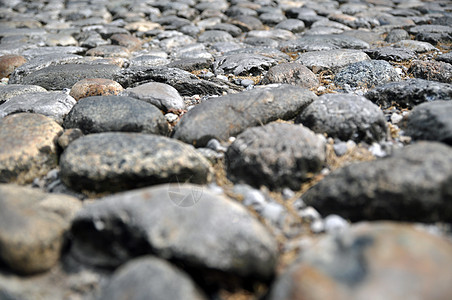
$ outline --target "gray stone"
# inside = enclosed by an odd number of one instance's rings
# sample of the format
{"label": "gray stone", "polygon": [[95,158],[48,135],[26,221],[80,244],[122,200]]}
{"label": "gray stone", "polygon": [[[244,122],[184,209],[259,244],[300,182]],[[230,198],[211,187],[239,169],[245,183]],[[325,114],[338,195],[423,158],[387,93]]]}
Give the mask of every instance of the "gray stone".
{"label": "gray stone", "polygon": [[[377,299],[381,298],[392,300],[407,298],[432,299],[447,299],[452,292],[450,282],[452,278],[451,268],[452,264],[452,247],[450,242],[441,236],[436,236],[414,226],[388,222],[358,223],[339,234],[325,236],[308,249],[276,280],[272,288],[268,300],[285,299],[291,300],[308,298],[314,300],[327,299],[348,300],[369,299]],[[432,277],[432,272],[437,275]]]}
{"label": "gray stone", "polygon": [[383,47],[381,48],[377,48],[365,50],[365,53],[369,55],[372,59],[381,60],[400,62],[405,61],[409,61],[415,58],[416,58],[416,53],[414,51],[404,48],[387,47]]}
{"label": "gray stone", "polygon": [[241,35],[242,34],[242,30],[238,27],[232,24],[223,23],[219,23],[205,29],[208,30],[219,30],[228,32],[228,33],[234,37],[237,37]]}
{"label": "gray stone", "polygon": [[400,48],[405,48],[413,51],[418,53],[422,53],[432,51],[437,51],[438,49],[436,48],[431,44],[427,42],[416,41],[412,40],[402,40],[392,45],[393,47]]}
{"label": "gray stone", "polygon": [[394,105],[398,105],[404,108],[411,108],[421,103],[438,100],[450,100],[452,97],[452,85],[433,81],[429,81],[421,79],[409,79],[404,81],[384,84],[366,93],[365,97],[369,99],[378,105],[386,108]]}
{"label": "gray stone", "polygon": [[84,207],[77,215],[72,224],[73,247],[71,251],[79,259],[92,265],[114,267],[136,256],[152,253],[160,257],[178,262],[198,273],[212,271],[220,271],[226,275],[230,274],[257,279],[269,279],[274,271],[277,255],[277,244],[264,226],[241,205],[235,201],[207,190],[201,186],[188,184],[169,184],[117,194],[98,200]]}
{"label": "gray stone", "polygon": [[383,112],[379,108],[379,107],[364,97],[350,94],[326,94],[321,96],[311,104],[296,118],[295,122],[300,123],[317,133],[325,133],[334,138],[338,138],[344,141],[351,140],[358,142],[364,141],[370,143],[384,139],[386,136],[387,127]]}
{"label": "gray stone", "polygon": [[291,32],[287,30],[281,29],[273,29],[269,30],[253,30],[246,33],[246,37],[249,38],[265,38],[272,39],[276,41],[281,41],[294,39],[295,35]]}
{"label": "gray stone", "polygon": [[301,63],[311,69],[314,73],[318,73],[325,70],[333,70],[333,71],[352,63],[368,60],[370,60],[369,56],[363,52],[358,50],[338,49],[340,50],[320,51],[302,53],[297,60],[297,62]]}
{"label": "gray stone", "polygon": [[19,184],[29,183],[36,177],[44,175],[57,166],[58,156],[57,140],[58,136],[62,134],[63,130],[61,126],[51,119],[39,114],[25,113],[19,113],[0,119],[0,160],[0,182],[15,182]]}
{"label": "gray stone", "polygon": [[243,32],[247,32],[253,30],[261,30],[265,29],[264,25],[263,24],[258,18],[251,16],[243,15],[239,15],[241,16],[234,17],[230,24],[232,24],[240,28]]}
{"label": "gray stone", "polygon": [[419,25],[409,28],[409,32],[414,35],[416,40],[424,41],[435,44],[440,43],[447,43],[452,41],[452,26],[437,25],[433,25],[429,24],[427,25]]}
{"label": "gray stone", "polygon": [[232,35],[225,31],[217,30],[211,30],[207,31],[203,32],[205,33],[200,34],[198,38],[198,42],[203,43],[208,43],[223,42],[232,41],[233,39]]}
{"label": "gray stone", "polygon": [[190,277],[186,273],[172,265],[166,261],[152,256],[145,256],[131,260],[116,270],[108,284],[104,288],[100,298],[113,300],[134,299],[152,299],[157,300],[178,299],[201,300],[206,298]]}
{"label": "gray stone", "polygon": [[263,24],[265,24],[269,26],[273,26],[287,19],[286,18],[283,13],[277,13],[267,12],[269,13],[264,13],[260,15],[259,16],[260,21],[261,20]]}
{"label": "gray stone", "polygon": [[247,37],[243,42],[248,45],[261,47],[276,48],[277,48],[279,44],[278,41],[274,40],[270,38],[256,37]]}
{"label": "gray stone", "polygon": [[445,62],[451,64],[452,64],[452,52],[447,52],[449,53],[446,53],[439,55],[435,58],[435,60]]}
{"label": "gray stone", "polygon": [[0,104],[2,104],[7,101],[13,97],[23,94],[40,92],[44,92],[47,90],[39,86],[33,85],[31,85],[7,84],[9,85],[0,85]]}
{"label": "gray stone", "polygon": [[326,156],[325,149],[325,137],[314,134],[311,130],[299,125],[277,123],[273,123],[260,127],[256,127],[250,128],[241,133],[228,149],[226,156],[226,160],[228,176],[234,182],[240,182],[249,184],[258,187],[262,185],[268,186],[272,189],[280,189],[287,187],[295,190],[299,190],[302,183],[321,170]]}
{"label": "gray stone", "polygon": [[402,40],[409,40],[410,38],[409,34],[406,30],[402,29],[392,29],[388,34],[385,39],[385,41],[389,43],[393,43],[398,42]]}
{"label": "gray stone", "polygon": [[338,72],[336,74],[334,78],[334,82],[336,86],[341,87],[345,89],[350,88],[366,90],[382,84],[401,80],[401,78],[393,66],[392,66],[387,62],[383,60],[372,60],[368,61],[363,61],[350,64],[343,68]]}
{"label": "gray stone", "polygon": [[447,144],[452,145],[452,118],[450,117],[452,114],[452,101],[435,101],[433,102],[420,104],[413,109],[408,116],[406,124],[405,134],[412,137],[415,140],[426,140],[439,141]]}
{"label": "gray stone", "polygon": [[56,121],[57,123],[62,124],[64,118],[76,103],[75,99],[69,95],[63,92],[39,92],[33,93],[21,94],[10,99],[5,103],[0,105],[0,119],[8,115],[23,112],[29,112],[44,115]]}
{"label": "gray stone", "polygon": [[305,25],[303,21],[296,19],[286,19],[279,23],[275,26],[275,29],[282,29],[290,31],[294,33],[298,33],[302,32],[305,28]]}
{"label": "gray stone", "polygon": [[244,54],[235,54],[223,56],[218,58],[215,62],[213,68],[216,73],[221,74],[227,73],[232,73],[235,75],[257,75],[262,73],[267,70],[272,66],[276,64],[276,62],[274,59],[264,56],[256,54]]}
{"label": "gray stone", "polygon": [[155,134],[168,135],[169,131],[169,127],[163,114],[155,106],[145,102],[128,97],[114,96],[95,96],[81,99],[72,109],[65,119],[63,125],[64,128],[80,128],[84,134],[113,131],[150,133]]}
{"label": "gray stone", "polygon": [[171,61],[166,58],[158,56],[152,55],[140,55],[142,56],[135,57],[131,59],[129,63],[129,67],[151,67],[167,65]]}
{"label": "gray stone", "polygon": [[61,65],[51,66],[41,69],[30,74],[21,79],[16,83],[38,85],[50,90],[61,90],[65,88],[70,88],[77,82],[83,79],[90,78],[99,78],[112,79],[119,73],[120,69],[119,66],[103,64],[96,65],[82,64],[67,64]]}
{"label": "gray stone", "polygon": [[272,67],[268,71],[262,81],[262,84],[279,83],[286,83],[300,86],[309,89],[318,87],[320,84],[319,80],[314,73],[305,66],[299,63],[282,63]]}
{"label": "gray stone", "polygon": [[209,181],[211,176],[210,163],[191,146],[166,137],[148,134],[136,133],[112,133],[107,132],[87,135],[76,140],[67,146],[60,159],[61,177],[63,182],[70,187],[78,191],[113,192],[161,183],[172,182],[179,180],[203,184]]}
{"label": "gray stone", "polygon": [[0,250],[0,260],[12,270],[20,274],[30,274],[47,271],[57,263],[65,240],[65,233],[69,229],[72,218],[82,205],[78,199],[66,195],[46,194],[39,190],[26,187],[22,187],[12,184],[0,184],[0,242],[2,246]]}
{"label": "gray stone", "polygon": [[177,68],[190,72],[197,70],[206,69],[210,69],[212,62],[210,59],[200,58],[196,59],[183,59],[171,62],[172,63],[167,64],[168,69],[169,68]]}
{"label": "gray stone", "polygon": [[167,84],[156,82],[152,82],[143,84],[136,87],[127,89],[120,93],[120,95],[132,97],[152,104],[162,110],[166,112],[172,112],[181,111],[185,109],[185,104],[182,98],[179,94],[177,90],[171,86]]}
{"label": "gray stone", "polygon": [[306,35],[300,38],[285,42],[281,43],[281,50],[288,52],[311,51],[328,50],[341,49],[339,48],[348,49],[365,49],[370,48],[369,44],[357,38],[345,35],[326,34],[324,35]]}
{"label": "gray stone", "polygon": [[430,142],[418,142],[397,151],[391,156],[374,161],[357,163],[335,170],[304,194],[303,199],[307,205],[311,205],[324,214],[338,214],[353,221],[383,219],[387,220],[428,222],[443,221],[450,221],[452,210],[452,205],[450,201],[452,194],[450,182],[452,175],[452,149],[448,146],[440,143]]}
{"label": "gray stone", "polygon": [[412,63],[408,71],[410,73],[416,78],[420,78],[432,81],[437,81],[447,83],[452,83],[452,64],[444,62],[438,61],[426,61],[416,60],[412,62]]}
{"label": "gray stone", "polygon": [[215,138],[222,141],[226,141],[229,137],[237,135],[247,128],[264,124],[280,119],[289,119],[294,117],[298,114],[310,103],[316,98],[315,94],[305,89],[299,87],[288,85],[284,85],[274,88],[257,88],[253,90],[210,99],[196,106],[185,114],[175,128],[173,137],[198,147],[205,146],[210,139]]}
{"label": "gray stone", "polygon": [[81,54],[85,52],[87,48],[70,46],[64,47],[60,46],[56,46],[54,47],[42,47],[29,49],[22,52],[22,55],[29,57],[37,57],[47,55],[71,54]]}

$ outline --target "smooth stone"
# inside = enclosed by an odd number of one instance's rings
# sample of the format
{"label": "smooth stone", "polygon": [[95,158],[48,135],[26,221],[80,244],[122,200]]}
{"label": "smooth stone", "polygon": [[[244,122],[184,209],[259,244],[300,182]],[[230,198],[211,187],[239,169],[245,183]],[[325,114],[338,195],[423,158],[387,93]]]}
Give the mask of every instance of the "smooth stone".
{"label": "smooth stone", "polygon": [[289,52],[312,51],[341,49],[366,49],[371,48],[369,44],[357,38],[345,35],[333,34],[327,34],[323,35],[307,35],[300,38],[285,42],[282,43],[280,47],[283,51]]}
{"label": "smooth stone", "polygon": [[450,181],[452,174],[452,150],[449,146],[435,142],[419,142],[395,151],[392,155],[385,158],[373,161],[355,163],[333,171],[302,196],[304,202],[325,214],[338,214],[352,221],[381,219],[388,220],[425,222],[450,221],[450,216],[452,211]]}
{"label": "smooth stone", "polygon": [[31,85],[7,84],[9,85],[0,85],[0,105],[6,102],[10,99],[16,96],[29,93],[44,92],[47,90],[39,86],[33,85]]}
{"label": "smooth stone", "polygon": [[66,149],[69,144],[79,138],[83,136],[83,132],[78,128],[72,128],[68,129],[65,129],[62,135],[60,135],[57,141],[58,141],[58,144],[63,150]]}
{"label": "smooth stone", "polygon": [[281,299],[291,300],[308,298],[314,300],[326,299],[349,300],[384,298],[390,300],[407,298],[432,299],[447,299],[452,292],[452,288],[449,283],[452,279],[452,245],[447,239],[429,233],[412,225],[387,222],[364,223],[359,223],[340,233],[323,237],[310,248],[305,251],[274,283],[268,299],[272,300]]}
{"label": "smooth stone", "polygon": [[83,98],[91,96],[98,96],[117,95],[124,90],[122,86],[118,83],[114,81],[109,79],[97,78],[87,78],[77,82],[71,87],[70,95],[77,101]]}
{"label": "smooth stone", "polygon": [[415,52],[411,50],[405,48],[384,47],[380,48],[369,49],[364,51],[367,54],[373,59],[378,60],[382,60],[400,62],[409,61],[414,59],[417,57]]}
{"label": "smooth stone", "polygon": [[301,86],[301,87],[310,89],[311,88],[317,88],[320,84],[319,80],[314,73],[305,66],[299,63],[294,62],[292,63],[282,63],[275,66],[271,67],[262,80],[262,84],[279,83],[284,83]]}
{"label": "smooth stone", "polygon": [[[274,272],[277,256],[277,245],[274,238],[263,225],[240,204],[220,194],[215,193],[198,185],[180,184],[168,184],[121,193],[97,200],[83,208],[72,223],[73,246],[71,251],[78,259],[94,266],[115,267],[133,257],[152,253],[162,258],[178,262],[204,278],[209,278],[211,270],[217,275],[219,270],[224,276],[229,275],[264,280],[270,279]],[[106,244],[113,245],[105,249]]]}
{"label": "smooth stone", "polygon": [[296,62],[301,63],[311,69],[314,73],[318,73],[325,70],[336,70],[349,64],[367,60],[370,60],[369,56],[363,52],[358,50],[338,49],[340,50],[320,51],[302,53],[299,57]]}
{"label": "smooth stone", "polygon": [[22,65],[28,61],[22,56],[20,55],[15,55],[11,54],[13,55],[6,55],[0,56],[0,78],[7,77],[11,74],[12,74],[14,70]]}
{"label": "smooth stone", "polygon": [[431,51],[435,51],[439,50],[432,45],[432,44],[425,42],[410,40],[402,40],[392,45],[394,47],[399,48],[403,48],[419,53],[423,53]]}
{"label": "smooth stone", "polygon": [[346,89],[350,88],[366,90],[385,83],[399,81],[401,80],[401,78],[393,66],[383,60],[370,60],[366,61],[363,61],[350,64],[346,66],[337,72],[333,80],[336,86]]}
{"label": "smooth stone", "polygon": [[109,57],[119,57],[128,58],[130,55],[130,51],[125,47],[117,45],[101,45],[86,51],[86,55],[88,56]]}
{"label": "smooth stone", "polygon": [[151,299],[158,300],[177,299],[198,300],[207,299],[203,293],[190,276],[165,260],[151,256],[143,256],[129,261],[116,270],[112,277],[101,293],[100,299],[120,300],[127,299]]}
{"label": "smooth stone", "polygon": [[247,32],[253,30],[261,30],[265,29],[264,24],[257,18],[253,16],[241,15],[240,16],[234,17],[232,21],[231,20],[231,24],[236,26],[240,28],[243,32]]}
{"label": "smooth stone", "polygon": [[217,30],[209,30],[199,35],[198,40],[198,42],[203,43],[208,43],[223,42],[232,41],[233,39],[232,35],[225,31]]}
{"label": "smooth stone", "polygon": [[33,57],[31,58],[47,55],[71,54],[81,54],[85,53],[86,49],[87,48],[71,46],[64,47],[60,46],[57,46],[53,47],[41,47],[29,49],[22,52],[22,55],[26,57]]}
{"label": "smooth stone", "polygon": [[80,128],[84,134],[106,132],[110,131],[121,132],[137,132],[166,135],[169,135],[169,128],[164,116],[159,109],[153,105],[143,101],[128,97],[116,96],[95,96],[84,98],[77,102],[65,119],[63,125],[64,128]]}
{"label": "smooth stone", "polygon": [[363,142],[371,143],[375,141],[379,141],[385,138],[387,129],[386,122],[383,112],[379,108],[379,107],[364,97],[350,94],[324,94],[312,103],[296,118],[295,122],[300,123],[317,133],[325,133],[329,136],[344,141],[352,140],[356,142]]}
{"label": "smooth stone", "polygon": [[248,38],[264,38],[273,39],[277,41],[281,41],[294,39],[295,35],[291,32],[287,30],[281,29],[274,29],[270,30],[255,30],[247,32],[245,36]]}
{"label": "smooth stone", "polygon": [[226,155],[227,175],[234,182],[246,183],[257,187],[264,185],[272,189],[281,189],[285,186],[298,191],[302,183],[321,170],[326,156],[325,147],[325,138],[300,125],[274,123],[259,127],[249,128],[237,136],[236,140],[228,148]]}
{"label": "smooth stone", "polygon": [[402,81],[389,83],[379,86],[365,94],[365,97],[369,99],[373,102],[385,108],[391,107],[393,105],[398,105],[404,108],[411,108],[421,103],[439,100],[450,100],[452,97],[452,85],[450,84],[420,79],[410,79]]}
{"label": "smooth stone", "polygon": [[164,83],[156,82],[149,82],[151,83],[146,83],[133,88],[126,89],[120,94],[123,96],[127,96],[141,100],[150,103],[154,105],[160,109],[166,112],[174,112],[181,111],[185,109],[185,104],[183,99],[175,88],[170,85]]}
{"label": "smooth stone", "polygon": [[47,271],[55,265],[60,257],[65,241],[65,235],[75,214],[83,206],[79,200],[71,196],[54,194],[46,194],[39,190],[12,184],[0,184],[0,242],[2,246],[0,250],[0,260],[12,270],[20,274],[32,274]]}
{"label": "smooth stone", "polygon": [[424,140],[439,141],[452,146],[452,120],[450,117],[452,113],[452,101],[443,101],[439,100],[433,102],[420,104],[411,111],[408,116],[405,127],[405,134],[412,137],[415,140]]}
{"label": "smooth stone", "polygon": [[106,64],[93,65],[87,64],[67,64],[63,65],[50,66],[34,72],[21,79],[18,83],[24,84],[41,86],[49,90],[61,90],[65,88],[70,88],[77,82],[83,79],[90,78],[99,78],[112,79],[119,73],[120,69],[118,66]]}
{"label": "smooth stone", "polygon": [[57,166],[58,158],[58,151],[56,141],[58,137],[63,131],[62,127],[51,119],[40,114],[26,113],[20,113],[8,116],[0,120],[0,143],[2,146],[0,149],[0,182],[15,182],[19,184],[31,183],[34,178],[44,175]]}
{"label": "smooth stone", "polygon": [[406,30],[402,29],[392,29],[388,34],[385,39],[386,42],[390,43],[394,43],[398,42],[402,40],[409,40],[410,38],[409,34]]}
{"label": "smooth stone", "polygon": [[82,191],[113,192],[162,183],[173,182],[177,180],[188,181],[201,184],[208,182],[211,176],[211,170],[210,163],[191,146],[169,138],[161,136],[141,133],[106,132],[84,136],[71,143],[65,150],[60,158],[61,178],[64,183],[75,190]]}
{"label": "smooth stone", "polygon": [[431,81],[437,81],[445,83],[452,83],[452,64],[444,62],[438,61],[429,61],[413,60],[408,72],[411,73],[415,78],[419,78]]}
{"label": "smooth stone", "polygon": [[65,117],[76,103],[75,99],[69,95],[63,92],[39,92],[35,93],[30,93],[18,95],[11,98],[5,103],[0,105],[0,119],[8,115],[24,112],[34,113],[43,115],[55,120],[58,124],[62,124]]}
{"label": "smooth stone", "polygon": [[214,63],[213,68],[214,72],[218,74],[225,74],[232,73],[235,75],[255,75],[260,74],[267,70],[272,66],[276,64],[276,62],[274,59],[264,56],[256,54],[249,54],[243,53],[241,54],[234,54],[222,56],[216,59]]}
{"label": "smooth stone", "polygon": [[309,104],[316,99],[315,94],[306,89],[290,85],[282,85],[278,87],[258,88],[244,92],[210,99],[199,104],[182,116],[179,122],[174,129],[173,137],[189,144],[193,144],[197,147],[204,147],[210,139],[215,138],[221,141],[227,141],[229,137],[238,135],[247,128],[264,124],[280,119],[286,120],[294,117],[302,111]]}
{"label": "smooth stone", "polygon": [[278,23],[275,27],[275,29],[282,29],[287,30],[294,33],[301,33],[305,29],[305,25],[303,21],[296,19],[287,19]]}
{"label": "smooth stone", "polygon": [[276,48],[277,48],[279,44],[278,41],[274,40],[270,38],[256,37],[248,37],[242,41],[248,45],[261,47]]}
{"label": "smooth stone", "polygon": [[130,52],[136,51],[140,49],[142,45],[142,41],[139,39],[131,35],[127,34],[115,34],[110,37],[110,38],[112,45],[118,45],[127,48]]}
{"label": "smooth stone", "polygon": [[418,40],[427,42],[435,44],[442,43],[448,43],[452,41],[452,27],[450,26],[428,24],[426,25],[420,25],[414,26],[409,28],[409,33],[415,35],[415,39]]}

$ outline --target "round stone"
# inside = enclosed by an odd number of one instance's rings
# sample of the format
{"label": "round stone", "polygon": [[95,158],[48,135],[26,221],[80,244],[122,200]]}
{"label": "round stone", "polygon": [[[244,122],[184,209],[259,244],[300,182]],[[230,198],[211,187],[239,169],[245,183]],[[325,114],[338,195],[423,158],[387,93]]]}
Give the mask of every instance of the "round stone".
{"label": "round stone", "polygon": [[122,90],[123,92],[123,87],[118,83],[112,80],[100,78],[88,78],[79,81],[74,84],[71,89],[70,95],[77,101],[82,98],[91,96],[114,95],[118,95]]}
{"label": "round stone", "polygon": [[22,56],[20,55],[5,55],[0,57],[0,78],[7,77],[18,67],[22,65],[28,61]]}

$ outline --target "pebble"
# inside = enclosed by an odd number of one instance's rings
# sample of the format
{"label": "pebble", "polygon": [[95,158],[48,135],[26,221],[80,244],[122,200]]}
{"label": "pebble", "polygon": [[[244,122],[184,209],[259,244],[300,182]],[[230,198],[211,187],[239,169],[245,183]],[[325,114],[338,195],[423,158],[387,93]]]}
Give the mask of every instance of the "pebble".
{"label": "pebble", "polygon": [[11,55],[6,55],[0,56],[0,78],[7,77],[11,74],[12,74],[14,70],[22,65],[28,61],[22,56],[20,55],[9,54]]}
{"label": "pebble", "polygon": [[270,68],[267,73],[262,80],[262,84],[281,83],[286,83],[300,86],[301,87],[310,89],[311,88],[315,88],[319,86],[319,81],[315,74],[305,66],[299,63],[282,63]]}
{"label": "pebble", "polygon": [[122,86],[118,83],[112,80],[100,78],[88,78],[77,82],[71,87],[70,95],[77,101],[83,98],[91,96],[112,95],[117,95],[124,90]]}

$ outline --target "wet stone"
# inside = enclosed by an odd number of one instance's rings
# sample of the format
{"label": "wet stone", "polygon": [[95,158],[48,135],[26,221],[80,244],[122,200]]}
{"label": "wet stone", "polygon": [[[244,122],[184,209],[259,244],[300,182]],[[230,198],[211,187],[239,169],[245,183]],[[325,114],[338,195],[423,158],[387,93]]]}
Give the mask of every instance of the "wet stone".
{"label": "wet stone", "polygon": [[325,138],[300,125],[277,123],[273,123],[260,127],[256,127],[250,128],[241,133],[228,149],[226,155],[226,160],[228,175],[234,182],[245,182],[257,187],[264,185],[274,189],[281,189],[285,187],[298,190],[303,182],[309,178],[310,174],[314,174],[320,171],[323,165],[325,158]]}
{"label": "wet stone", "polygon": [[74,106],[65,119],[63,125],[64,128],[80,128],[84,134],[113,131],[118,132],[137,132],[167,135],[169,131],[168,125],[161,111],[153,105],[130,97],[112,96],[98,96],[94,97],[89,97],[82,99]]}
{"label": "wet stone", "polygon": [[299,63],[282,63],[275,66],[271,67],[262,80],[262,84],[279,83],[286,83],[300,86],[309,89],[318,87],[320,83],[318,79],[312,71],[311,71],[305,66]]}
{"label": "wet stone", "polygon": [[218,58],[215,62],[213,67],[215,72],[219,74],[225,74],[232,73],[235,75],[255,75],[260,74],[267,70],[272,66],[276,64],[276,62],[274,59],[264,56],[256,54],[244,54],[235,54],[223,56]]}
{"label": "wet stone", "polygon": [[41,92],[45,92],[46,90],[40,86],[32,85],[7,84],[9,85],[0,85],[0,105],[12,98],[19,95],[23,94]]}
{"label": "wet stone", "polygon": [[22,65],[28,61],[22,56],[20,55],[2,55],[4,56],[0,56],[0,78],[7,77],[18,67]]}
{"label": "wet stone", "polygon": [[36,93],[30,93],[18,95],[11,98],[5,103],[0,106],[0,118],[13,114],[23,112],[37,113],[38,114],[44,115],[54,120],[58,123],[61,124],[64,118],[75,104],[76,102],[74,98],[63,92],[40,92]]}
{"label": "wet stone", "polygon": [[416,60],[412,62],[412,63],[408,71],[410,73],[416,78],[420,78],[432,81],[437,81],[447,83],[452,83],[452,64],[444,62],[438,61],[424,61]]}
{"label": "wet stone", "polygon": [[118,83],[114,81],[109,79],[97,78],[88,78],[77,82],[71,87],[70,95],[77,101],[83,98],[91,96],[112,95],[117,95],[124,90],[122,86]]}
{"label": "wet stone", "polygon": [[314,73],[318,73],[325,70],[336,70],[349,64],[367,60],[370,60],[369,56],[363,52],[358,50],[338,49],[340,50],[319,51],[302,53],[297,60],[297,62],[301,63],[311,69]]}
{"label": "wet stone", "polygon": [[452,101],[439,101],[441,100],[428,103],[424,103],[417,106],[410,112],[406,123],[405,134],[412,137],[415,140],[424,140],[439,141],[447,144],[452,145],[452,120],[450,117],[452,113]]}
{"label": "wet stone", "polygon": [[404,108],[412,108],[420,103],[438,100],[448,100],[452,98],[452,85],[438,82],[419,79],[410,79],[398,82],[394,82],[381,85],[370,91],[365,94],[365,97],[369,99],[373,102],[385,108],[389,107],[393,105],[398,105]]}
{"label": "wet stone", "polygon": [[155,135],[139,133],[111,133],[107,132],[87,135],[76,140],[67,147],[60,158],[61,177],[63,182],[70,187],[80,191],[111,192],[124,190],[180,180],[203,184],[210,180],[211,172],[209,162],[197,152],[193,147],[169,138]]}
{"label": "wet stone", "polygon": [[369,143],[382,140],[386,137],[386,123],[383,112],[379,108],[379,107],[364,97],[350,94],[324,94],[312,103],[296,118],[295,122],[300,123],[317,133],[325,133],[334,138],[338,138],[343,141],[352,140],[356,142],[363,141]]}
{"label": "wet stone", "polygon": [[19,113],[0,119],[0,143],[2,146],[0,149],[0,182],[15,182],[19,184],[29,183],[36,177],[44,175],[49,171],[57,166],[58,157],[56,141],[64,130],[56,122],[42,115],[29,113]]}

